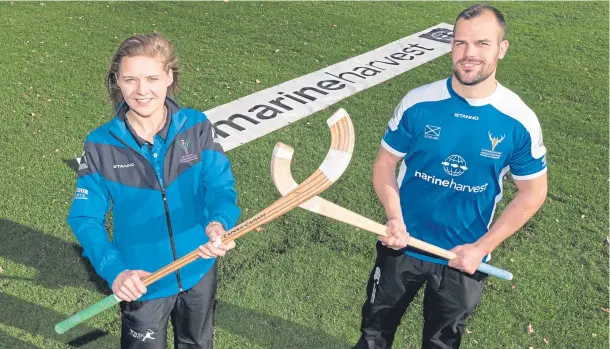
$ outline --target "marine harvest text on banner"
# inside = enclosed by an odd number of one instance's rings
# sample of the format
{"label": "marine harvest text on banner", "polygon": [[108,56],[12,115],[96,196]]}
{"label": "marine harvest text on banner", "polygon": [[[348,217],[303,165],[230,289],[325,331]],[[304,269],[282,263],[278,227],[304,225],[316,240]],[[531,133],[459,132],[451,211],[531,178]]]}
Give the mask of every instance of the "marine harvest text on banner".
{"label": "marine harvest text on banner", "polygon": [[281,128],[289,124],[308,116],[361,91],[385,81],[441,56],[451,51],[450,42],[452,38],[453,25],[441,23],[434,26],[376,49],[311,73],[238,99],[204,112],[213,124],[220,143],[226,151],[230,150]]}

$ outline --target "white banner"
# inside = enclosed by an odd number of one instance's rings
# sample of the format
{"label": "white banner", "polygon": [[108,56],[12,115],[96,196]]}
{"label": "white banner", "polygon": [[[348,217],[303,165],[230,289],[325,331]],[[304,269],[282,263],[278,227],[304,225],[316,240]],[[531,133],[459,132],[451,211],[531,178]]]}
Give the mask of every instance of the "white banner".
{"label": "white banner", "polygon": [[396,41],[366,53],[281,84],[238,99],[205,112],[214,125],[216,132],[225,151],[230,150],[274,131],[321,110],[343,99],[387,80],[450,52],[450,41],[452,37],[453,25],[442,23],[435,26]]}

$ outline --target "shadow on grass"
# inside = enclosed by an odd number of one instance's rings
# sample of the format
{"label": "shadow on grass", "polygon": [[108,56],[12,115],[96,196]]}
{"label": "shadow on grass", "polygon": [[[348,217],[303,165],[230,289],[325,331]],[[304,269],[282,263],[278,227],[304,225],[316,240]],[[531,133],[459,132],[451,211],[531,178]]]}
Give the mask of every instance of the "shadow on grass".
{"label": "shadow on grass", "polygon": [[14,262],[36,269],[38,274],[31,280],[48,288],[60,288],[66,286],[83,287],[90,290],[95,290],[106,295],[112,294],[105,280],[98,276],[93,267],[86,258],[82,257],[82,248],[76,243],[67,242],[36,230],[8,220],[0,218],[0,240],[3,244],[0,248],[0,256]]}
{"label": "shadow on grass", "polygon": [[317,329],[257,311],[228,303],[221,300],[217,303],[216,327],[246,339],[250,342],[259,346],[272,349],[284,349],[288,348],[295,349],[301,348],[332,349],[349,348],[351,345],[342,340]]}
{"label": "shadow on grass", "polygon": [[[106,331],[98,329],[82,324],[61,335],[55,333],[54,328],[55,324],[68,317],[57,312],[0,292],[0,323],[16,328],[34,335],[40,336],[46,339],[65,343],[74,348],[116,348],[119,342],[118,337],[111,335]],[[31,348],[31,344],[13,337],[9,337],[6,333],[0,333],[1,336],[7,336],[7,342],[15,342],[16,346],[10,347],[14,349]],[[8,348],[3,339],[0,345],[4,348]]]}
{"label": "shadow on grass", "polygon": [[[37,270],[36,275],[32,277],[8,276],[11,271],[0,274],[1,286],[13,282],[24,282],[56,289],[66,286],[86,288],[107,295],[111,293],[105,281],[98,276],[87,259],[81,256],[82,250],[78,244],[67,242],[14,222],[0,218],[0,257]],[[253,343],[269,348],[312,348],[327,349],[347,348],[348,344],[319,330],[274,316],[220,301],[217,306],[217,317],[216,326],[235,334]],[[54,333],[54,327],[57,322],[64,320],[67,316],[7,294],[0,292],[0,323],[17,328],[29,333],[65,343],[72,347],[95,348],[112,348],[118,346],[119,338],[104,331],[82,324],[62,335]],[[31,345],[24,342],[24,346],[16,346],[16,348],[26,348]],[[17,338],[8,338],[6,342],[15,342]],[[121,321],[116,307],[117,316],[115,321]],[[7,334],[0,332],[0,339]]]}
{"label": "shadow on grass", "polygon": [[[111,292],[106,282],[97,275],[88,260],[82,257],[82,249],[77,243],[69,243],[39,231],[11,221],[0,218],[0,257],[10,261],[37,270],[35,276],[31,277],[7,276],[11,271],[6,269],[4,274],[0,274],[1,285],[6,285],[11,282],[26,282],[52,289],[58,289],[65,286],[87,288],[107,295]],[[11,296],[0,291],[0,322],[23,330],[30,333],[66,343],[73,347],[112,348],[119,340],[115,337],[108,342],[100,339],[107,336],[107,332],[82,325],[61,337],[54,332],[54,327],[57,322],[64,320],[67,316]],[[23,347],[32,346],[28,344]]]}
{"label": "shadow on grass", "polygon": [[63,163],[67,166],[74,171],[75,174],[79,173],[78,172],[79,163],[78,162],[75,158],[70,158],[72,159],[62,159]]}

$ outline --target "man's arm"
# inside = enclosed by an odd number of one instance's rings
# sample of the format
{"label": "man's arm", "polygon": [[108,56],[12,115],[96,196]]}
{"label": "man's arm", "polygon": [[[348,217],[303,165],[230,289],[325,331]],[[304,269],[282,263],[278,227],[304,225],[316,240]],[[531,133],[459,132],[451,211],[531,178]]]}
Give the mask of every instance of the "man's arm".
{"label": "man's arm", "polygon": [[462,270],[470,274],[474,273],[484,257],[491,252],[505,240],[517,231],[539,210],[546,198],[547,194],[547,173],[530,180],[515,180],[518,191],[515,197],[504,210],[500,216],[485,235],[478,239],[475,243],[457,246],[450,251],[456,253],[457,257],[449,262],[449,266]]}
{"label": "man's arm", "polygon": [[398,184],[396,178],[396,167],[401,158],[389,152],[382,146],[380,146],[373,166],[373,170],[372,181],[374,189],[380,202],[384,208],[388,220],[387,225],[388,237],[379,237],[379,240],[386,246],[396,249],[400,249],[406,247],[409,235],[406,230],[401,209]]}

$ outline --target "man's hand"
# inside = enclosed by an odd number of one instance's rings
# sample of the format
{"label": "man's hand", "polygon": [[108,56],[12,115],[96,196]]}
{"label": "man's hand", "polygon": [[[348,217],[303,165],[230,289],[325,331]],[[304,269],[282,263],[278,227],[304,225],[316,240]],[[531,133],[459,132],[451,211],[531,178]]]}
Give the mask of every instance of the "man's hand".
{"label": "man's hand", "polygon": [[449,266],[463,271],[471,275],[474,274],[477,269],[481,263],[486,254],[485,252],[474,244],[466,244],[457,246],[450,250],[458,256],[448,262]]}
{"label": "man's hand", "polygon": [[388,235],[384,237],[379,236],[378,238],[381,243],[386,246],[396,250],[402,249],[406,247],[408,243],[409,235],[406,228],[402,218],[391,218],[386,224],[386,231]]}
{"label": "man's hand", "polygon": [[219,245],[215,246],[215,241],[220,241],[221,238],[226,232],[224,228],[221,223],[212,221],[214,222],[210,222],[206,228],[206,235],[209,237],[210,241],[204,245],[199,246],[199,250],[198,255],[202,258],[206,259],[211,258],[215,258],[221,256],[225,256],[226,252],[232,249],[236,246],[235,241],[232,241],[227,244],[220,243]]}
{"label": "man's hand", "polygon": [[141,297],[147,290],[141,279],[150,275],[152,273],[141,270],[125,270],[118,275],[113,282],[112,287],[113,293],[119,298],[125,301],[134,301]]}

